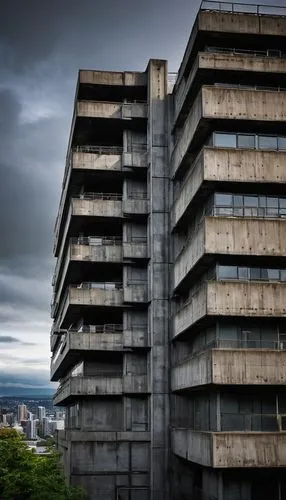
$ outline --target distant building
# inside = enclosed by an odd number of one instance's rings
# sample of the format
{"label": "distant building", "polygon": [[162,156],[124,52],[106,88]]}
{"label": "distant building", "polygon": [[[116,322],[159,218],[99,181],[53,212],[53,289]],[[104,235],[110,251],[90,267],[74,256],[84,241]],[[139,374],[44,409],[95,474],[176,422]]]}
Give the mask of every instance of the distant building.
{"label": "distant building", "polygon": [[18,405],[17,414],[18,422],[20,422],[28,419],[28,410],[26,405],[22,404],[23,405]]}
{"label": "distant building", "polygon": [[27,421],[26,426],[26,435],[28,439],[37,439],[36,425],[36,421],[31,418]]}
{"label": "distant building", "polygon": [[40,422],[46,417],[46,408],[43,406],[38,406],[38,410],[37,412],[38,418]]}

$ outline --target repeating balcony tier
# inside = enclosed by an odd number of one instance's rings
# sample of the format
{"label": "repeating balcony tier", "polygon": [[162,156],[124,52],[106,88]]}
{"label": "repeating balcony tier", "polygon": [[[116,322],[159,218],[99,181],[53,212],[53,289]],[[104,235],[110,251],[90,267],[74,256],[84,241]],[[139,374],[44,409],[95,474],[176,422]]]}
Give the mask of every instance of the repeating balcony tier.
{"label": "repeating balcony tier", "polygon": [[218,183],[227,183],[229,191],[234,183],[240,183],[242,190],[244,185],[251,184],[255,187],[257,183],[270,184],[275,186],[286,182],[286,172],[284,166],[286,162],[286,152],[280,151],[268,151],[245,149],[228,149],[204,147],[194,161],[191,169],[180,189],[179,195],[175,200],[171,210],[171,225],[173,229],[184,217],[187,219],[193,204],[203,190],[212,189]]}
{"label": "repeating balcony tier", "polygon": [[59,345],[51,361],[51,380],[56,381],[65,376],[67,371],[78,362],[84,355],[84,354],[93,351],[123,351],[123,332],[119,332],[89,333],[68,331],[64,337],[64,339]]}
{"label": "repeating balcony tier", "polygon": [[63,406],[70,403],[71,401],[90,396],[96,397],[109,396],[121,396],[124,394],[135,394],[139,393],[144,394],[149,393],[147,377],[146,375],[138,375],[134,374],[130,375],[103,375],[89,377],[85,376],[71,377],[60,385],[54,397],[54,404]]}
{"label": "repeating balcony tier", "polygon": [[187,79],[182,79],[176,89],[174,97],[175,110],[174,115],[174,121],[178,125],[182,123],[184,116],[188,109],[189,104],[194,92],[194,85],[197,89],[206,79],[208,74],[211,77],[215,72],[217,79],[224,78],[231,73],[236,74],[238,78],[245,73],[254,77],[255,73],[259,79],[261,74],[281,74],[286,72],[286,62],[284,58],[278,57],[267,57],[267,53],[263,54],[264,51],[249,52],[240,53],[230,49],[226,49],[224,54],[220,48],[216,53],[214,47],[213,52],[199,52],[190,72]]}
{"label": "repeating balcony tier", "polygon": [[141,86],[147,86],[147,74],[143,72],[131,72],[129,71],[123,72],[101,71],[91,70],[79,70],[79,85],[94,85],[111,87],[116,86],[128,86],[132,87]]}
{"label": "repeating balcony tier", "polygon": [[[131,198],[122,198],[121,194],[109,193],[88,193],[71,199],[69,208],[64,218],[61,222],[56,224],[57,229],[55,235],[54,253],[57,257],[62,251],[63,243],[66,239],[70,231],[76,232],[78,228],[78,220],[82,217],[93,217],[102,220],[106,219],[113,223],[125,217],[147,217],[149,210],[149,203],[147,199],[143,197]],[[62,229],[60,232],[60,225]]]}
{"label": "repeating balcony tier", "polygon": [[192,298],[174,315],[174,321],[173,336],[176,337],[185,331],[206,321],[210,318],[223,316],[232,317],[286,318],[286,306],[285,302],[286,284],[284,283],[225,281],[208,281],[195,288],[191,292]]}
{"label": "repeating balcony tier", "polygon": [[258,126],[263,122],[270,132],[272,123],[275,123],[275,131],[279,125],[282,131],[282,124],[286,118],[286,92],[282,91],[258,90],[247,90],[240,88],[235,88],[224,86],[206,86],[202,87],[195,100],[190,110],[183,127],[175,145],[172,155],[172,173],[174,177],[181,166],[186,160],[187,154],[191,149],[195,151],[200,141],[204,140],[211,127],[214,127],[218,121],[229,120],[235,120],[243,125],[251,122]]}
{"label": "repeating balcony tier", "polygon": [[257,257],[275,257],[284,258],[286,245],[286,219],[261,219],[225,217],[205,217],[195,233],[186,243],[184,248],[175,261],[174,266],[174,288],[177,288],[194,268],[197,264],[202,265],[204,260],[208,262],[217,255],[225,255]]}
{"label": "repeating balcony tier", "polygon": [[123,299],[123,292],[122,285],[106,284],[102,283],[102,288],[96,287],[92,284],[85,283],[83,286],[71,286],[68,288],[64,298],[61,303],[61,307],[56,312],[56,320],[57,328],[67,328],[76,318],[79,319],[82,315],[80,314],[82,309],[96,306],[100,308],[108,308],[112,311],[113,308],[123,307],[124,304]]}
{"label": "repeating balcony tier", "polygon": [[[227,34],[229,38],[233,35],[254,37],[258,40],[266,36],[270,37],[281,37],[280,45],[283,45],[283,39],[285,39],[286,25],[286,21],[283,17],[285,12],[282,8],[272,7],[273,13],[272,15],[270,6],[266,6],[263,12],[264,6],[260,4],[258,13],[256,5],[246,6],[248,12],[243,12],[243,4],[239,4],[240,9],[236,9],[236,12],[226,12],[227,7],[233,8],[231,3],[223,5],[225,9],[215,12],[216,8],[214,4],[206,3],[206,7],[200,10],[193,27],[179,71],[177,82],[177,89],[182,81],[188,77],[191,58],[195,51],[199,40],[204,40],[208,34],[215,34],[216,39],[223,37]],[[256,15],[258,14],[268,14],[266,15]],[[240,11],[238,16],[237,11]]]}
{"label": "repeating balcony tier", "polygon": [[145,103],[132,102],[120,103],[116,102],[88,101],[80,101],[80,100],[76,102],[74,121],[77,118],[89,118],[112,119],[122,120],[123,119],[138,119],[147,118],[147,104]]}
{"label": "repeating balcony tier", "polygon": [[200,432],[187,429],[174,429],[172,432],[172,448],[174,453],[178,456],[184,459],[207,467],[222,468],[269,468],[286,467],[286,432]]}
{"label": "repeating balcony tier", "polygon": [[204,351],[194,355],[183,361],[172,369],[172,391],[179,391],[211,384],[224,385],[285,385],[286,381],[286,350],[264,349],[245,349],[223,348],[219,349],[213,348]]}

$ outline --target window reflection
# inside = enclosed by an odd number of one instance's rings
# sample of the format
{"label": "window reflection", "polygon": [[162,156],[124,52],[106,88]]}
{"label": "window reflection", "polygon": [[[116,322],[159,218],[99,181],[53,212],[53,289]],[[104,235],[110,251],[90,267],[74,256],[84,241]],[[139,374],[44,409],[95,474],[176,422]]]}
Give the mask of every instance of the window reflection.
{"label": "window reflection", "polygon": [[217,216],[255,217],[270,217],[268,218],[286,217],[286,197],[282,197],[258,195],[248,195],[219,193],[215,193],[212,207],[211,214]]}
{"label": "window reflection", "polygon": [[268,135],[264,135],[248,134],[215,132],[212,137],[211,143],[214,147],[231,148],[259,149],[262,150],[286,150],[286,137],[280,136],[282,137]]}
{"label": "window reflection", "polygon": [[286,281],[286,269],[261,268],[251,267],[233,266],[217,265],[216,278],[219,280],[234,280],[267,281]]}

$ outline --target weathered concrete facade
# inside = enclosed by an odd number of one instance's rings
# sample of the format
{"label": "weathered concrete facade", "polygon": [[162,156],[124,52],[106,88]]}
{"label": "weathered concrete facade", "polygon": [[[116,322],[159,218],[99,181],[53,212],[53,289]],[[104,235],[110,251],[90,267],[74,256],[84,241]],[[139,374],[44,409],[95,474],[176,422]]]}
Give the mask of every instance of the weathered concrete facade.
{"label": "weathered concrete facade", "polygon": [[55,229],[54,251],[58,261],[53,276],[51,379],[60,382],[54,402],[66,406],[66,429],[57,436],[70,482],[83,485],[90,500],[286,500],[286,433],[285,376],[286,360],[286,79],[286,9],[209,1],[201,4],[172,92],[168,87],[167,61],[150,60],[145,72],[116,72],[80,70],[61,198]]}
{"label": "weathered concrete facade", "polygon": [[61,382],[54,398],[55,404],[66,406],[66,431],[58,435],[58,444],[63,453],[66,472],[71,482],[84,485],[88,499],[165,500],[169,494],[168,478],[169,426],[168,422],[169,386],[168,382],[169,254],[168,242],[169,202],[168,196],[169,180],[167,149],[167,66],[165,61],[151,59],[145,73],[120,73],[80,70],[60,207],[55,229],[55,254],[58,259],[53,278],[54,292],[52,315],[54,319],[51,338],[51,379]]}

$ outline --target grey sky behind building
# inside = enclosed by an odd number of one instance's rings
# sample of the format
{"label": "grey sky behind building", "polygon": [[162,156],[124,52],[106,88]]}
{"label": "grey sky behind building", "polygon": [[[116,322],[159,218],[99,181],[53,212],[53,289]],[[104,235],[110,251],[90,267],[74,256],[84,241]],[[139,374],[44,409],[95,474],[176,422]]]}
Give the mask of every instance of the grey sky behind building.
{"label": "grey sky behind building", "polygon": [[[9,387],[49,387],[49,349],[51,284],[54,262],[52,257],[53,227],[58,206],[71,118],[77,73],[79,68],[110,70],[144,70],[149,58],[168,59],[171,73],[178,69],[200,1],[195,0],[2,0],[0,22],[0,227],[1,234],[0,255],[0,390]],[[286,0],[280,1],[280,5],[286,5]]]}

